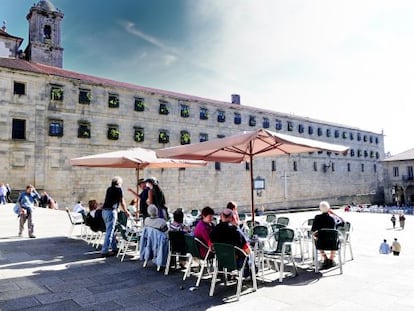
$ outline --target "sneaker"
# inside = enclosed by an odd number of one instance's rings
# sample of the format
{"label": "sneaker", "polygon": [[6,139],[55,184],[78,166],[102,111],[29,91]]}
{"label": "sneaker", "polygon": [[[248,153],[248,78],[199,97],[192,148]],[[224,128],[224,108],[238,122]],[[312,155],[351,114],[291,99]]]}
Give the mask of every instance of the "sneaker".
{"label": "sneaker", "polygon": [[22,233],[18,233],[18,237],[22,237]]}
{"label": "sneaker", "polygon": [[326,259],[322,264],[321,263],[320,270],[325,270],[330,268],[331,266],[330,260],[328,259]]}
{"label": "sneaker", "polygon": [[36,238],[36,236],[34,235],[29,235],[29,238]]}

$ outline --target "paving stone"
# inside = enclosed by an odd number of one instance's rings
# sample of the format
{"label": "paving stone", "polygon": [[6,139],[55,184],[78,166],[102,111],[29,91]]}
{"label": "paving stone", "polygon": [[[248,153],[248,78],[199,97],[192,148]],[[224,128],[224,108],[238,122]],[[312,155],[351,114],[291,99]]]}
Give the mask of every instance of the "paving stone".
{"label": "paving stone", "polygon": [[40,305],[40,302],[32,296],[28,297],[23,297],[15,299],[10,299],[6,301],[2,302],[0,302],[0,310],[7,311],[17,310],[21,310],[27,308]]}

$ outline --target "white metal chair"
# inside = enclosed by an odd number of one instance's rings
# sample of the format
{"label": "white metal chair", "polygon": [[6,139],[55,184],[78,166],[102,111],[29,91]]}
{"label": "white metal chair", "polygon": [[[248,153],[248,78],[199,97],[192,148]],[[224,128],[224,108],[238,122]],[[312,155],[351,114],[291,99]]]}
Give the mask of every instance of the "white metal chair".
{"label": "white metal chair", "polygon": [[351,240],[351,233],[353,230],[351,223],[346,221],[343,226],[338,227],[338,230],[341,234],[340,239],[341,237],[341,241],[343,248],[343,262],[345,265],[346,259],[347,247],[349,248],[350,256],[351,256],[350,260],[354,260],[353,254]]}
{"label": "white metal chair", "polygon": [[76,226],[81,226],[81,237],[83,237],[85,230],[84,226],[85,226],[84,220],[81,213],[73,213],[67,208],[66,207],[66,211],[68,215],[71,225],[68,233],[68,237],[71,237]]}
{"label": "white metal chair", "polygon": [[117,257],[121,256],[121,262],[123,261],[126,254],[131,246],[135,246],[134,252],[137,256],[138,254],[139,244],[141,235],[141,231],[138,227],[130,226],[125,226],[122,224],[118,224],[119,228],[119,232],[121,237],[121,243],[118,250]]}

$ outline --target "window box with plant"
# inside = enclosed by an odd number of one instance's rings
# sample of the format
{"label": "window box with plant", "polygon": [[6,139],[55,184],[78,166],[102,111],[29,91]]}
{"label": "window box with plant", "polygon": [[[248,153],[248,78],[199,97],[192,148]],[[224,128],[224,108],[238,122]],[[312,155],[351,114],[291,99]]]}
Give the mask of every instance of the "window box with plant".
{"label": "window box with plant", "polygon": [[189,107],[186,105],[181,105],[181,117],[186,118],[188,118],[190,115]]}
{"label": "window box with plant", "polygon": [[200,119],[203,120],[208,120],[208,109],[206,108],[201,108],[200,111]]}
{"label": "window box with plant", "polygon": [[181,131],[181,145],[190,144],[191,142],[191,136],[189,132],[187,131]]}
{"label": "window box with plant", "polygon": [[52,85],[51,88],[50,95],[50,99],[53,101],[61,101],[63,100],[63,96],[64,92],[63,93],[63,88],[62,86]]}
{"label": "window box with plant", "polygon": [[80,89],[79,91],[79,95],[78,102],[81,104],[90,104],[90,103],[92,99],[91,91],[90,90]]}
{"label": "window box with plant", "polygon": [[166,144],[164,143],[169,143],[169,135],[167,131],[163,130],[159,132],[159,143]]}
{"label": "window box with plant", "polygon": [[118,140],[119,138],[120,133],[118,127],[110,126],[108,128],[107,137],[108,139],[113,140]]}
{"label": "window box with plant", "polygon": [[108,100],[108,107],[111,108],[119,108],[119,99],[118,95],[109,95]]}
{"label": "window box with plant", "polygon": [[159,110],[159,114],[166,115],[170,114],[169,113],[169,109],[167,103],[160,103]]}
{"label": "window box with plant", "polygon": [[145,110],[145,103],[143,98],[135,98],[134,105],[134,110],[137,111],[141,112]]}
{"label": "window box with plant", "polygon": [[91,132],[90,125],[88,124],[79,124],[78,131],[78,138],[91,138]]}
{"label": "window box with plant", "polygon": [[144,140],[144,129],[142,128],[135,128],[134,133],[134,140],[137,142],[143,142]]}

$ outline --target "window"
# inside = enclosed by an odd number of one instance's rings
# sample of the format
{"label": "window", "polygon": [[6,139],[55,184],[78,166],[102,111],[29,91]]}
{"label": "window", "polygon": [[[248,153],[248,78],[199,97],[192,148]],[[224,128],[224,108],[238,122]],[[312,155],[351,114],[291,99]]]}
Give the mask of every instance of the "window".
{"label": "window", "polygon": [[111,108],[119,108],[119,96],[115,94],[109,94],[108,99],[108,107]]}
{"label": "window", "polygon": [[63,137],[63,120],[51,120],[49,123],[49,136]]}
{"label": "window", "polygon": [[351,157],[354,157],[355,155],[355,150],[353,149],[351,149],[350,152]]}
{"label": "window", "polygon": [[347,139],[348,137],[348,132],[344,132],[346,131],[342,132],[342,137],[343,139]]}
{"label": "window", "polygon": [[409,180],[413,180],[414,179],[414,175],[413,166],[407,166],[407,172],[408,178]]}
{"label": "window", "polygon": [[368,141],[368,139],[367,135],[364,135],[363,137],[363,141],[366,142]]}
{"label": "window", "polygon": [[79,96],[78,100],[79,104],[90,104],[92,98],[91,93],[91,91],[87,89],[79,89]]}
{"label": "window", "polygon": [[138,127],[134,127],[134,141],[139,142],[143,142],[145,137],[144,134],[144,128]]}
{"label": "window", "polygon": [[308,133],[309,135],[313,135],[314,131],[313,127],[312,126],[308,126]]}
{"label": "window", "polygon": [[118,140],[120,135],[120,133],[118,125],[114,124],[108,124],[107,138],[110,140]]}
{"label": "window", "polygon": [[26,120],[20,119],[13,119],[12,122],[12,139],[26,139],[26,134],[25,136],[26,128]]}
{"label": "window", "polygon": [[248,171],[250,170],[250,166],[249,162],[245,162],[245,170]]}
{"label": "window", "polygon": [[276,119],[275,122],[275,129],[278,130],[282,130],[282,121],[278,119]]}
{"label": "window", "polygon": [[276,161],[274,160],[273,159],[271,163],[272,167],[272,171],[276,171]]}
{"label": "window", "polygon": [[350,172],[351,170],[351,163],[347,163],[347,171]]}
{"label": "window", "polygon": [[294,126],[292,121],[288,121],[287,124],[287,130],[289,131],[293,131]]}
{"label": "window", "polygon": [[91,130],[90,123],[85,121],[81,121],[79,122],[78,131],[78,138],[91,138]]}
{"label": "window", "polygon": [[199,141],[202,142],[208,141],[208,134],[206,133],[200,133],[199,136]]}
{"label": "window", "polygon": [[160,130],[159,133],[159,143],[166,144],[164,143],[169,143],[169,134],[167,130]]}
{"label": "window", "polygon": [[354,134],[351,132],[350,131],[349,136],[350,140],[354,140]]}
{"label": "window", "polygon": [[160,102],[159,109],[159,114],[166,115],[168,115],[169,114],[169,110],[168,103],[166,102]]}
{"label": "window", "polygon": [[19,95],[24,95],[26,94],[25,89],[26,85],[23,83],[14,81],[14,94]]}
{"label": "window", "polygon": [[370,158],[374,158],[375,156],[375,152],[374,151],[370,151]]}
{"label": "window", "polygon": [[375,155],[376,159],[379,159],[380,156],[378,151],[377,153],[376,151],[376,157]]}
{"label": "window", "polygon": [[215,170],[220,171],[221,169],[221,163],[219,162],[215,162]]}
{"label": "window", "polygon": [[361,172],[364,172],[365,168],[364,164],[362,162],[361,167]]}
{"label": "window", "polygon": [[218,110],[217,113],[217,122],[220,122],[221,123],[225,122],[225,112],[221,110]]}
{"label": "window", "polygon": [[140,112],[141,112],[145,110],[145,102],[144,98],[138,97],[134,97],[134,110]]}
{"label": "window", "polygon": [[375,144],[378,144],[379,142],[379,141],[378,137],[375,137]]}
{"label": "window", "polygon": [[315,160],[313,163],[313,170],[315,171],[319,170],[317,168],[317,163]]}
{"label": "window", "polygon": [[366,150],[364,150],[364,156],[365,158],[368,157],[368,151]]}
{"label": "window", "polygon": [[323,129],[319,127],[318,127],[317,131],[317,135],[320,136],[324,135],[323,134]]}
{"label": "window", "polygon": [[299,124],[298,128],[298,132],[302,134],[303,132],[304,134],[304,128],[303,124]]}
{"label": "window", "polygon": [[50,99],[56,101],[63,101],[63,96],[64,92],[63,91],[63,86],[59,85],[51,85],[50,94]]}
{"label": "window", "polygon": [[234,115],[234,124],[241,124],[242,121],[241,114],[237,112],[235,112]]}
{"label": "window", "polygon": [[362,152],[363,151],[359,150],[357,152],[357,157],[361,157],[362,156]]}
{"label": "window", "polygon": [[223,138],[226,136],[222,134],[218,134],[217,137],[218,138]]}
{"label": "window", "polygon": [[208,120],[208,109],[203,107],[204,108],[200,108],[200,119],[203,120]]}
{"label": "window", "polygon": [[250,115],[249,118],[249,126],[256,126],[256,117],[252,115]]}
{"label": "window", "polygon": [[298,169],[297,165],[297,161],[293,161],[293,171],[297,171]]}
{"label": "window", "polygon": [[375,162],[373,166],[374,173],[378,172],[377,171],[377,166]]}
{"label": "window", "polygon": [[393,167],[393,176],[395,177],[399,177],[399,167]]}
{"label": "window", "polygon": [[361,133],[357,133],[357,141],[361,141]]}
{"label": "window", "polygon": [[49,25],[45,25],[43,30],[45,42],[47,41],[45,40],[50,40],[51,38],[51,26]]}
{"label": "window", "polygon": [[268,118],[264,117],[263,120],[262,127],[265,128],[265,129],[270,127],[270,122]]}
{"label": "window", "polygon": [[331,129],[326,129],[326,135],[327,137],[331,137]]}
{"label": "window", "polygon": [[185,104],[181,104],[180,114],[182,116],[180,117],[187,118],[190,116],[189,106]]}
{"label": "window", "polygon": [[180,134],[181,138],[180,139],[181,145],[190,144],[191,142],[191,137],[190,132],[182,130]]}
{"label": "window", "polygon": [[369,136],[369,142],[372,143],[373,143],[373,137],[371,136]]}
{"label": "window", "polygon": [[335,130],[334,133],[334,137],[337,138],[341,135],[340,134],[339,130]]}
{"label": "window", "polygon": [[335,163],[332,162],[331,165],[331,171],[334,172],[335,170]]}

